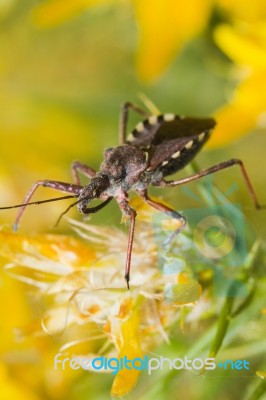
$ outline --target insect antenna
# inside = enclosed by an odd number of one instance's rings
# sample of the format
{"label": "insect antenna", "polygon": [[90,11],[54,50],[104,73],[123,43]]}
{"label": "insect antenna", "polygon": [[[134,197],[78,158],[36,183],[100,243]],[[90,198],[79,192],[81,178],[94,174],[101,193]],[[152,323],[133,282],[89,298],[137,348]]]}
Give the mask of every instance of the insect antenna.
{"label": "insect antenna", "polygon": [[1,207],[0,206],[0,210],[10,209],[14,208],[18,208],[31,205],[37,205],[50,202],[56,201],[73,198],[78,197],[78,195],[66,195],[68,196],[63,196],[49,199],[36,201],[32,202],[24,203],[16,205]]}
{"label": "insect antenna", "polygon": [[73,203],[69,206],[68,206],[66,210],[60,214],[54,226],[55,227],[57,227],[59,224],[63,216],[74,206],[83,200],[85,199],[79,199],[79,200]]}

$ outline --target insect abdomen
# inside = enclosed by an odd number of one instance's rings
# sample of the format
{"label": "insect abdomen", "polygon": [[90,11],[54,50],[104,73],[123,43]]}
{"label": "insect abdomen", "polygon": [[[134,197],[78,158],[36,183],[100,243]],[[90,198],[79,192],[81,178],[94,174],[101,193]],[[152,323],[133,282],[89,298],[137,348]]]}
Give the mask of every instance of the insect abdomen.
{"label": "insect abdomen", "polygon": [[204,144],[208,139],[210,135],[210,131],[202,134],[202,136],[198,136],[192,139],[182,148],[173,153],[169,159],[162,162],[160,169],[164,176],[170,175],[180,170],[190,163],[197,154],[201,149]]}

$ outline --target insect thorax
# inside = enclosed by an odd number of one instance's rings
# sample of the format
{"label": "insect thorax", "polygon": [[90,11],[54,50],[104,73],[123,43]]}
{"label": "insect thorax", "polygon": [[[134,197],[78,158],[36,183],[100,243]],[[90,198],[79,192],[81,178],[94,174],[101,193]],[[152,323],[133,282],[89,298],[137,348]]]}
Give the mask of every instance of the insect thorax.
{"label": "insect thorax", "polygon": [[109,192],[113,188],[114,191],[119,187],[126,191],[139,182],[140,178],[142,174],[147,168],[147,161],[146,157],[145,152],[135,146],[124,145],[113,148],[109,148],[105,150],[104,155],[104,160],[102,164],[100,169],[100,173],[106,174],[110,180],[110,188]]}

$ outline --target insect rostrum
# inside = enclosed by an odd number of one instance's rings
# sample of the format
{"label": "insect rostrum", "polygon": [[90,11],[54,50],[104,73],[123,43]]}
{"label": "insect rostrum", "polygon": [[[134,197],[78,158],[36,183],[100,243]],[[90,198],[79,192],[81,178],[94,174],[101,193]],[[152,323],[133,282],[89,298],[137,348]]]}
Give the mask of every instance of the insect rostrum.
{"label": "insect rostrum", "polygon": [[[139,195],[152,207],[180,221],[180,226],[172,236],[176,235],[186,224],[185,218],[177,212],[158,202],[151,199],[146,191],[150,185],[161,187],[181,185],[237,164],[240,168],[250,194],[256,208],[262,208],[259,204],[247,173],[241,160],[233,159],[220,163],[188,177],[172,181],[165,181],[165,177],[174,173],[186,166],[196,155],[208,139],[215,125],[214,118],[199,118],[183,117],[173,114],[151,115],[131,103],[124,103],[120,117],[119,146],[105,149],[104,159],[98,172],[82,163],[77,161],[72,164],[72,173],[74,180],[74,184],[48,180],[37,181],[28,192],[22,205],[2,207],[2,209],[20,207],[13,229],[17,229],[20,220],[27,205],[41,202],[30,203],[31,198],[36,189],[40,186],[52,188],[70,194],[59,199],[75,197],[79,199],[67,209],[60,218],[76,203],[80,213],[85,214],[95,213],[105,206],[114,198],[118,204],[123,214],[130,219],[128,246],[125,273],[126,282],[129,289],[131,258],[135,224],[136,212],[129,204],[128,197],[128,191],[134,191]],[[145,119],[137,125],[133,131],[126,138],[126,129],[129,109],[132,109],[142,115]],[[82,186],[80,182],[79,172],[91,179],[88,185]],[[103,201],[99,206],[89,208],[88,204],[94,199],[99,199]]]}

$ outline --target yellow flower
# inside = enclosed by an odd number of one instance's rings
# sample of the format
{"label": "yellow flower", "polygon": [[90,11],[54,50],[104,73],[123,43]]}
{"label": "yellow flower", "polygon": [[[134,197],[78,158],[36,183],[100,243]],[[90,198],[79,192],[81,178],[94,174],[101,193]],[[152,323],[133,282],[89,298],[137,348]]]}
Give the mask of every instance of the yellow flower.
{"label": "yellow flower", "polygon": [[[43,293],[51,285],[53,277],[66,271],[63,266],[68,263],[74,242],[69,238],[60,243],[57,236],[48,236],[46,240],[43,236],[37,236],[33,239],[0,230],[1,251],[1,267],[4,259],[10,261],[1,272],[0,311],[2,316],[0,324],[1,333],[0,354],[1,358],[0,369],[0,399],[38,399],[41,387],[47,392],[47,398],[65,398],[74,377],[72,371],[56,371],[52,369],[52,360],[59,346],[48,335],[44,335],[41,331],[40,321],[36,319],[36,303],[29,301],[32,296],[26,294],[25,286],[20,281],[24,282],[33,287],[35,286]],[[83,247],[78,247],[76,260],[81,262],[83,255],[88,261],[92,251],[88,254],[88,249],[84,252]],[[45,275],[36,264],[36,271],[32,268],[35,263],[34,253],[39,261],[39,265],[42,263],[46,265]],[[55,274],[49,272],[50,268]],[[75,260],[70,261],[75,265]]]}
{"label": "yellow flower", "polygon": [[[128,359],[132,360],[135,358],[143,358],[143,353],[141,349],[140,336],[140,328],[139,326],[140,322],[139,313],[137,309],[132,311],[132,314],[126,321],[122,322],[121,327],[122,339],[119,348],[118,358],[120,359],[127,355]],[[113,383],[112,388],[111,394],[114,396],[118,396],[120,397],[126,395],[135,385],[140,374],[140,370],[133,369],[129,375],[128,371],[126,369],[122,369],[117,374]]]}
{"label": "yellow flower", "polygon": [[219,26],[215,32],[215,40],[221,48],[235,63],[238,67],[238,76],[241,82],[233,94],[231,100],[214,114],[218,122],[214,137],[210,144],[216,145],[223,145],[235,139],[252,130],[259,125],[265,126],[266,104],[266,83],[265,79],[266,73],[266,21],[261,22],[257,21],[256,25],[241,25],[235,24],[234,26],[224,25]]}
{"label": "yellow flower", "polygon": [[[138,212],[138,234],[135,238],[132,260],[131,291],[127,291],[124,276],[124,267],[127,249],[127,239],[124,233],[117,229],[106,227],[99,227],[71,220],[72,227],[87,243],[77,238],[60,235],[37,235],[27,236],[4,231],[0,232],[0,255],[9,262],[5,268],[16,278],[40,290],[44,298],[53,298],[52,303],[42,319],[43,330],[50,335],[60,335],[64,333],[68,341],[59,351],[67,355],[80,353],[80,358],[84,357],[84,353],[91,358],[101,356],[133,359],[141,357],[163,341],[168,341],[168,330],[180,317],[179,309],[185,306],[192,308],[201,297],[201,287],[190,275],[189,268],[185,263],[179,272],[175,271],[165,274],[159,271],[158,248],[159,244],[156,229],[161,230],[162,220],[157,218],[161,213],[148,213],[147,208],[136,202],[134,206]],[[118,372],[114,380],[111,392],[113,396],[123,396],[135,386],[140,374],[139,370],[122,368]],[[86,336],[81,332],[79,339],[72,340],[69,328],[77,326],[82,331],[82,326],[86,327]],[[175,257],[175,252],[179,253],[183,245],[185,253],[189,248],[186,236],[182,245],[182,235],[179,235],[181,240],[179,247],[166,257]],[[174,228],[170,222],[169,227],[164,223],[164,230],[170,231]],[[96,345],[99,340],[102,344]],[[37,331],[38,336],[42,333]],[[198,319],[200,313],[196,314]]]}
{"label": "yellow flower", "polygon": [[139,77],[146,81],[152,81],[161,75],[173,60],[176,55],[183,47],[188,42],[203,30],[207,23],[211,11],[213,0],[190,0],[188,3],[181,0],[167,0],[163,1],[159,0],[148,1],[138,0],[133,0],[137,20],[140,31],[140,43],[137,58],[137,69]]}
{"label": "yellow flower", "polygon": [[222,11],[226,12],[231,19],[244,21],[250,23],[255,23],[259,20],[266,19],[266,4],[264,0],[256,0],[252,1],[248,0],[216,0],[217,4],[221,7]]}

